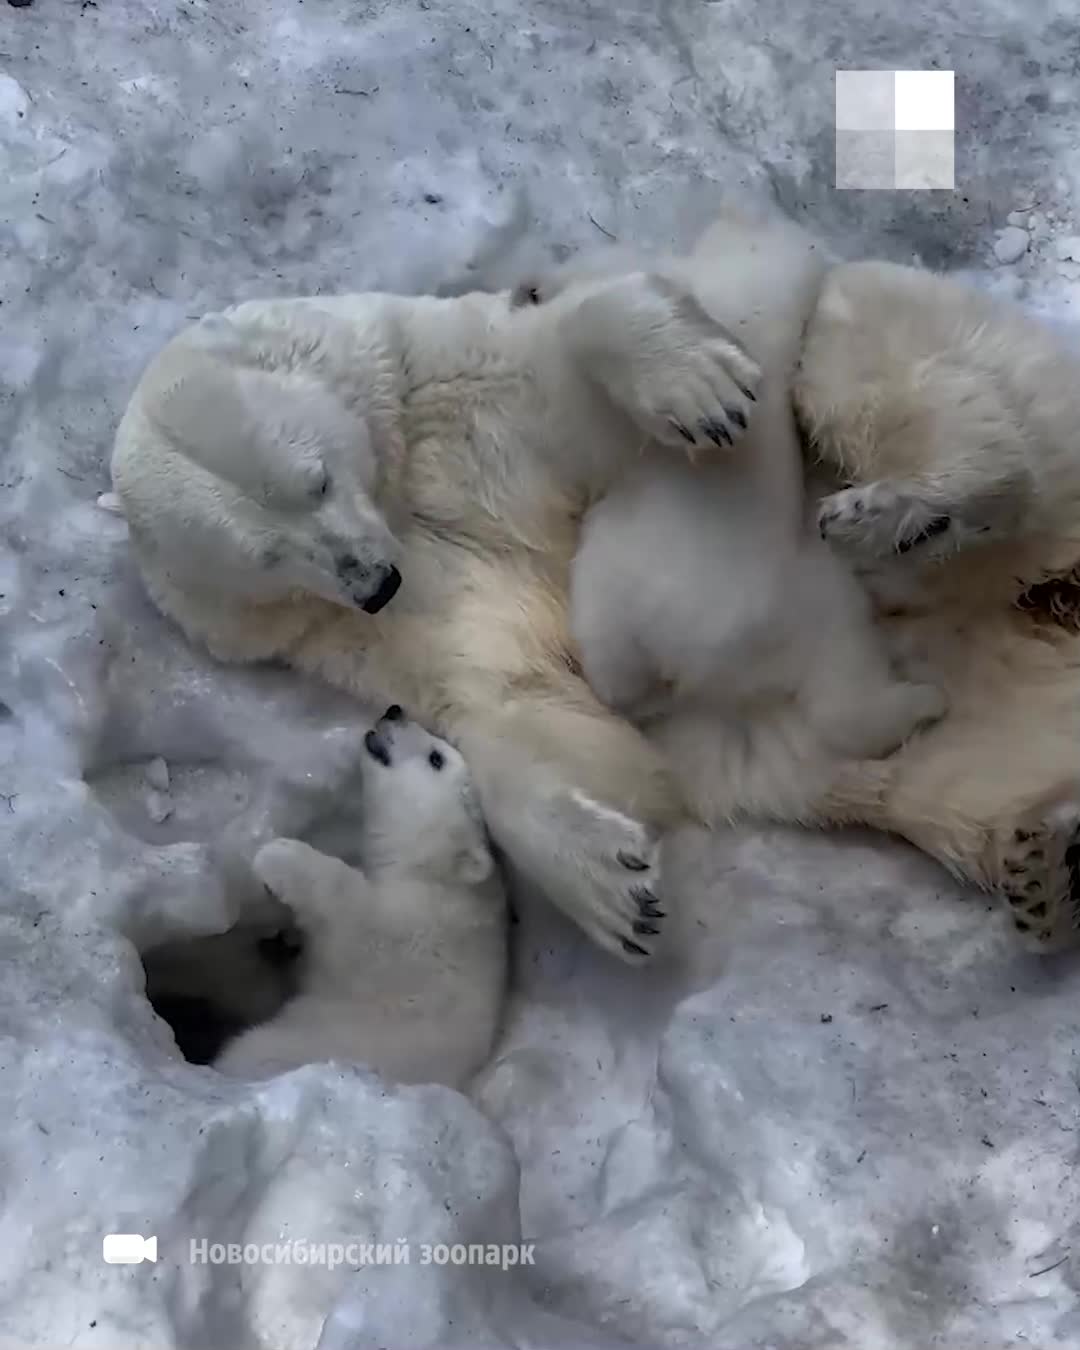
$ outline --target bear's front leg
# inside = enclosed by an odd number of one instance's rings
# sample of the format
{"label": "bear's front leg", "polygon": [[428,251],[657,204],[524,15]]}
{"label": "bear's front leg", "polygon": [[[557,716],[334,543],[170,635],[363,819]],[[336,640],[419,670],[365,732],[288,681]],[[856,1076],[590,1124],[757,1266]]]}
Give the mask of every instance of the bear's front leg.
{"label": "bear's front leg", "polygon": [[631,273],[594,291],[562,317],[562,335],[575,362],[652,441],[684,450],[732,446],[748,425],[761,376],[761,368],[727,329],[710,317],[692,293],[667,278],[646,273]]}
{"label": "bear's front leg", "polygon": [[253,859],[253,872],[269,895],[291,911],[302,934],[305,966],[310,977],[335,968],[344,960],[348,965],[348,953],[341,944],[352,934],[365,929],[378,907],[377,891],[361,871],[296,839],[278,837],[262,846]]}
{"label": "bear's front leg", "polygon": [[513,870],[532,881],[597,944],[626,962],[639,963],[652,955],[666,913],[660,872],[659,843],[662,832],[683,817],[679,796],[665,762],[634,728],[590,701],[582,685],[583,696],[552,690],[509,701],[497,710],[476,708],[457,723],[451,732],[472,767],[491,834]]}

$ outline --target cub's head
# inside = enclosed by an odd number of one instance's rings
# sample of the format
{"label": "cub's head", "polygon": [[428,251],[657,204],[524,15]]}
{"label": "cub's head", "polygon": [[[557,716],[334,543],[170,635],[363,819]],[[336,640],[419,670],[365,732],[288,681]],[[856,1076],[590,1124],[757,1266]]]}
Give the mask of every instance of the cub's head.
{"label": "cub's head", "polygon": [[466,763],[456,749],[408,719],[398,705],[390,706],[365,737],[366,758],[363,785],[363,821],[365,866],[448,879],[470,886],[482,883],[492,874],[494,863],[484,821]]}
{"label": "cub's head", "polygon": [[373,431],[363,379],[373,379],[371,354],[355,350],[357,337],[336,318],[292,307],[283,318],[273,309],[243,306],[231,315],[211,315],[175,340],[144,377],[118,434],[112,475],[141,565],[169,578],[175,587],[261,603],[309,593],[342,606],[376,613],[392,599],[401,582],[398,544],[377,504],[381,475],[379,435]]}

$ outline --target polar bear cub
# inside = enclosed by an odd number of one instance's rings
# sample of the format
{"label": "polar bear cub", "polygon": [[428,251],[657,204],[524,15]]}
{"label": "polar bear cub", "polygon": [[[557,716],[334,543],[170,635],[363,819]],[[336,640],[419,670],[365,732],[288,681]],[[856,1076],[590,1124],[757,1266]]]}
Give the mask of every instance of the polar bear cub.
{"label": "polar bear cub", "polygon": [[[764,370],[748,431],[728,455],[695,465],[645,450],[588,512],[572,573],[571,626],[590,685],[606,703],[632,716],[669,755],[692,806],[710,824],[743,814],[808,821],[821,819],[838,761],[885,756],[946,711],[940,689],[896,675],[869,605],[849,566],[823,543],[807,505],[802,453],[789,395],[804,328],[827,270],[825,251],[815,239],[774,210],[730,208],[703,236],[690,256],[661,263],[662,273],[687,286],[710,317],[721,320]],[[543,305],[581,274],[571,266],[525,279],[514,293],[515,304]],[[611,249],[596,264],[604,272],[632,265],[625,253]]]}
{"label": "polar bear cub", "polygon": [[406,718],[397,705],[390,707],[364,739],[368,755],[363,774],[362,872],[293,839],[275,839],[257,852],[253,869],[271,893],[292,909],[304,939],[298,993],[275,1017],[242,1033],[225,1047],[214,1067],[230,1075],[260,1078],[324,1058],[359,1061],[395,1080],[463,1086],[489,1056],[499,1024],[506,983],[507,911],[505,894],[465,761],[454,748]]}

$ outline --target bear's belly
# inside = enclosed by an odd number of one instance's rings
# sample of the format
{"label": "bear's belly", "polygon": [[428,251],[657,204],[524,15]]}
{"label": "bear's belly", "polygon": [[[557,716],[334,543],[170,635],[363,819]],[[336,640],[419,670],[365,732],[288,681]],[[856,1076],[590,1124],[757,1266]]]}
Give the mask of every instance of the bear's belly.
{"label": "bear's belly", "polygon": [[386,685],[400,691],[393,696],[435,729],[447,729],[464,706],[495,706],[538,685],[564,679],[575,667],[568,627],[568,557],[509,548],[487,551],[416,528],[406,540],[402,564],[403,583],[397,597],[376,619],[377,637],[371,649]]}

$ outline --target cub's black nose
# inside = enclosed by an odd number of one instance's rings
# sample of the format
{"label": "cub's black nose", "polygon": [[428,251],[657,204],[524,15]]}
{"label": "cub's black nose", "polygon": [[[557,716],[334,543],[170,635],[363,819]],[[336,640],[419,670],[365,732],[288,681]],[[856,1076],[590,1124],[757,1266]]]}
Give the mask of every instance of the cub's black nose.
{"label": "cub's black nose", "polygon": [[402,577],[396,566],[392,566],[389,570],[376,591],[362,603],[362,609],[369,614],[375,614],[383,608],[393,599],[401,585]]}
{"label": "cub's black nose", "polygon": [[404,720],[404,712],[401,706],[397,704],[393,704],[388,707],[380,720],[394,722],[398,722]]}
{"label": "cub's black nose", "polygon": [[365,747],[372,758],[385,766],[389,767],[391,762],[390,757],[389,746],[376,730],[369,730],[366,734],[364,740]]}

